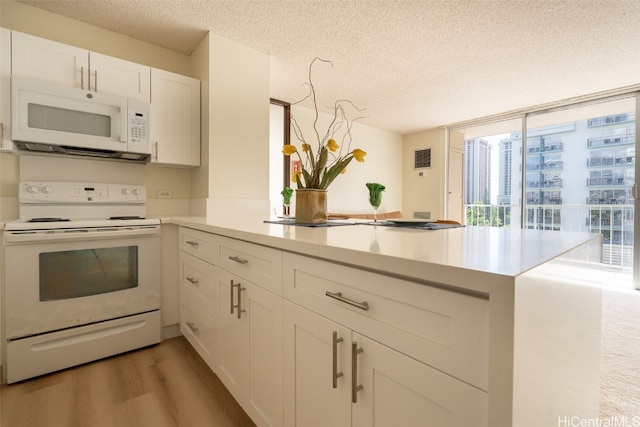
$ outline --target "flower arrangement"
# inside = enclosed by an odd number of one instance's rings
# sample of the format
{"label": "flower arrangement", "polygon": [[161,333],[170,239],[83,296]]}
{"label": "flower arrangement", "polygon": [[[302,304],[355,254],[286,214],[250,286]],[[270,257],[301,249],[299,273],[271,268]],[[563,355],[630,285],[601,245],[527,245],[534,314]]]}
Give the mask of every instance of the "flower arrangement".
{"label": "flower arrangement", "polygon": [[301,170],[292,172],[291,180],[297,184],[297,189],[327,189],[332,182],[341,174],[345,174],[347,165],[354,159],[359,162],[363,162],[367,153],[359,148],[351,149],[352,138],[351,129],[354,122],[363,117],[356,117],[351,119],[347,117],[346,108],[350,106],[361,112],[350,100],[337,100],[332,108],[333,112],[333,117],[326,131],[322,137],[318,129],[319,110],[316,92],[312,79],[313,64],[317,61],[334,65],[329,61],[316,57],[310,64],[308,81],[309,93],[306,97],[294,104],[300,103],[311,97],[315,112],[315,119],[313,125],[316,137],[317,149],[313,149],[311,145],[305,138],[300,127],[293,116],[291,116],[291,124],[297,139],[302,143],[301,149],[304,154],[304,161],[296,146],[292,145],[284,145],[282,152],[287,156],[297,155],[301,166]]}

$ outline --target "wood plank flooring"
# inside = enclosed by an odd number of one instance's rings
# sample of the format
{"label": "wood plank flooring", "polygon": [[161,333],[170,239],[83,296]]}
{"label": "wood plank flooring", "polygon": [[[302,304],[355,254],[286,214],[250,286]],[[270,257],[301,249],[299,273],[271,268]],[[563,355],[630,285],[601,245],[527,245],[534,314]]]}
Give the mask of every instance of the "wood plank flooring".
{"label": "wood plank flooring", "polygon": [[3,384],[0,388],[0,427],[109,427],[114,426],[149,427],[172,426],[215,427],[246,427],[254,425],[216,376],[182,337],[176,337],[154,346],[116,356],[11,385]]}

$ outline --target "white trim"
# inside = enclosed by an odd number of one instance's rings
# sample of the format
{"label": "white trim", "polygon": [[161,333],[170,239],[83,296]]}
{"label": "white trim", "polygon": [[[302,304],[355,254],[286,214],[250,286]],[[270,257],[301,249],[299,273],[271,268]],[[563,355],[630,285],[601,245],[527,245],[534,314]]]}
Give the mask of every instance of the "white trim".
{"label": "white trim", "polygon": [[456,130],[483,125],[489,124],[510,119],[522,118],[525,115],[534,115],[546,113],[552,110],[575,107],[581,104],[584,105],[610,101],[618,97],[622,98],[634,95],[640,91],[640,84],[620,88],[572,98],[524,108],[484,117],[461,122],[453,123],[445,126],[447,131]]}

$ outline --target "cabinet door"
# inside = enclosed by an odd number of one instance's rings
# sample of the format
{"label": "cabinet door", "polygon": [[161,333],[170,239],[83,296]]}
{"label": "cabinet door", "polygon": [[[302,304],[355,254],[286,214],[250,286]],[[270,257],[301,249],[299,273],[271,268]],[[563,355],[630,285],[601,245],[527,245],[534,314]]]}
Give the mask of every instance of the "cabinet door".
{"label": "cabinet door", "polygon": [[71,87],[88,89],[89,55],[87,50],[14,31],[12,31],[12,74],[31,77],[56,83]]}
{"label": "cabinet door", "polygon": [[152,147],[152,163],[186,166],[198,166],[200,162],[200,84],[199,80],[157,69],[151,69],[151,110],[150,123]]}
{"label": "cabinet door", "polygon": [[282,298],[254,284],[245,282],[246,291],[242,291],[246,297],[245,313],[240,313],[245,318],[243,326],[243,398],[242,405],[247,413],[258,426],[283,426],[283,374],[282,321],[283,315]]}
{"label": "cabinet door", "polygon": [[[238,316],[238,310],[245,310],[246,304],[246,284],[235,276],[223,270],[216,267],[214,271],[217,290],[216,294],[218,307],[217,314],[218,336],[218,357],[216,369],[216,373],[236,400],[242,404],[242,336],[243,312]],[[240,308],[236,307],[240,301]]]}
{"label": "cabinet door", "polygon": [[208,365],[212,367],[216,358],[215,300],[215,284],[214,280],[215,274],[214,266],[184,252],[180,253],[180,283],[179,287],[180,309],[180,329],[185,337]]}
{"label": "cabinet door", "polygon": [[11,31],[5,28],[0,28],[0,151],[12,150],[13,146],[11,140],[11,104],[10,87],[11,65]]}
{"label": "cabinet door", "polygon": [[[330,426],[335,427],[351,425],[351,399],[350,388],[351,384],[350,351],[351,334],[349,330],[323,317],[285,300],[284,305],[284,378],[285,426],[323,427]],[[335,389],[333,382],[335,372],[343,374],[337,378]],[[343,341],[334,343],[333,335],[335,331],[337,339]],[[334,367],[333,357],[334,347],[336,352],[336,362]]]}
{"label": "cabinet door", "polygon": [[150,102],[150,78],[151,68],[147,66],[100,54],[91,52],[90,57],[90,89],[97,92],[107,93],[137,99],[146,102]]}
{"label": "cabinet door", "polygon": [[458,427],[475,426],[480,427],[488,425],[488,398],[487,393],[432,368],[379,343],[354,332],[353,339],[362,352],[357,355],[357,384],[363,387],[357,394],[357,403],[353,403],[353,427],[360,427],[376,425],[385,426],[445,426]]}

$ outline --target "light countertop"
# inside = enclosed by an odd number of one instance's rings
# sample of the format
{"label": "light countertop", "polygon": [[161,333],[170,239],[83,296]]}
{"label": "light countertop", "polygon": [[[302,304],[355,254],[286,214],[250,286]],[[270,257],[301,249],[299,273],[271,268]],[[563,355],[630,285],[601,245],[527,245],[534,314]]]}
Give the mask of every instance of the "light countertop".
{"label": "light countertop", "polygon": [[367,269],[429,282],[441,283],[483,293],[490,293],[502,283],[513,283],[514,278],[531,269],[563,254],[587,242],[597,241],[598,235],[586,233],[526,230],[490,227],[464,227],[439,230],[421,230],[361,224],[329,227],[310,227],[265,223],[264,218],[240,217],[175,217],[162,219],[164,223],[171,223],[271,247],[334,261]]}

